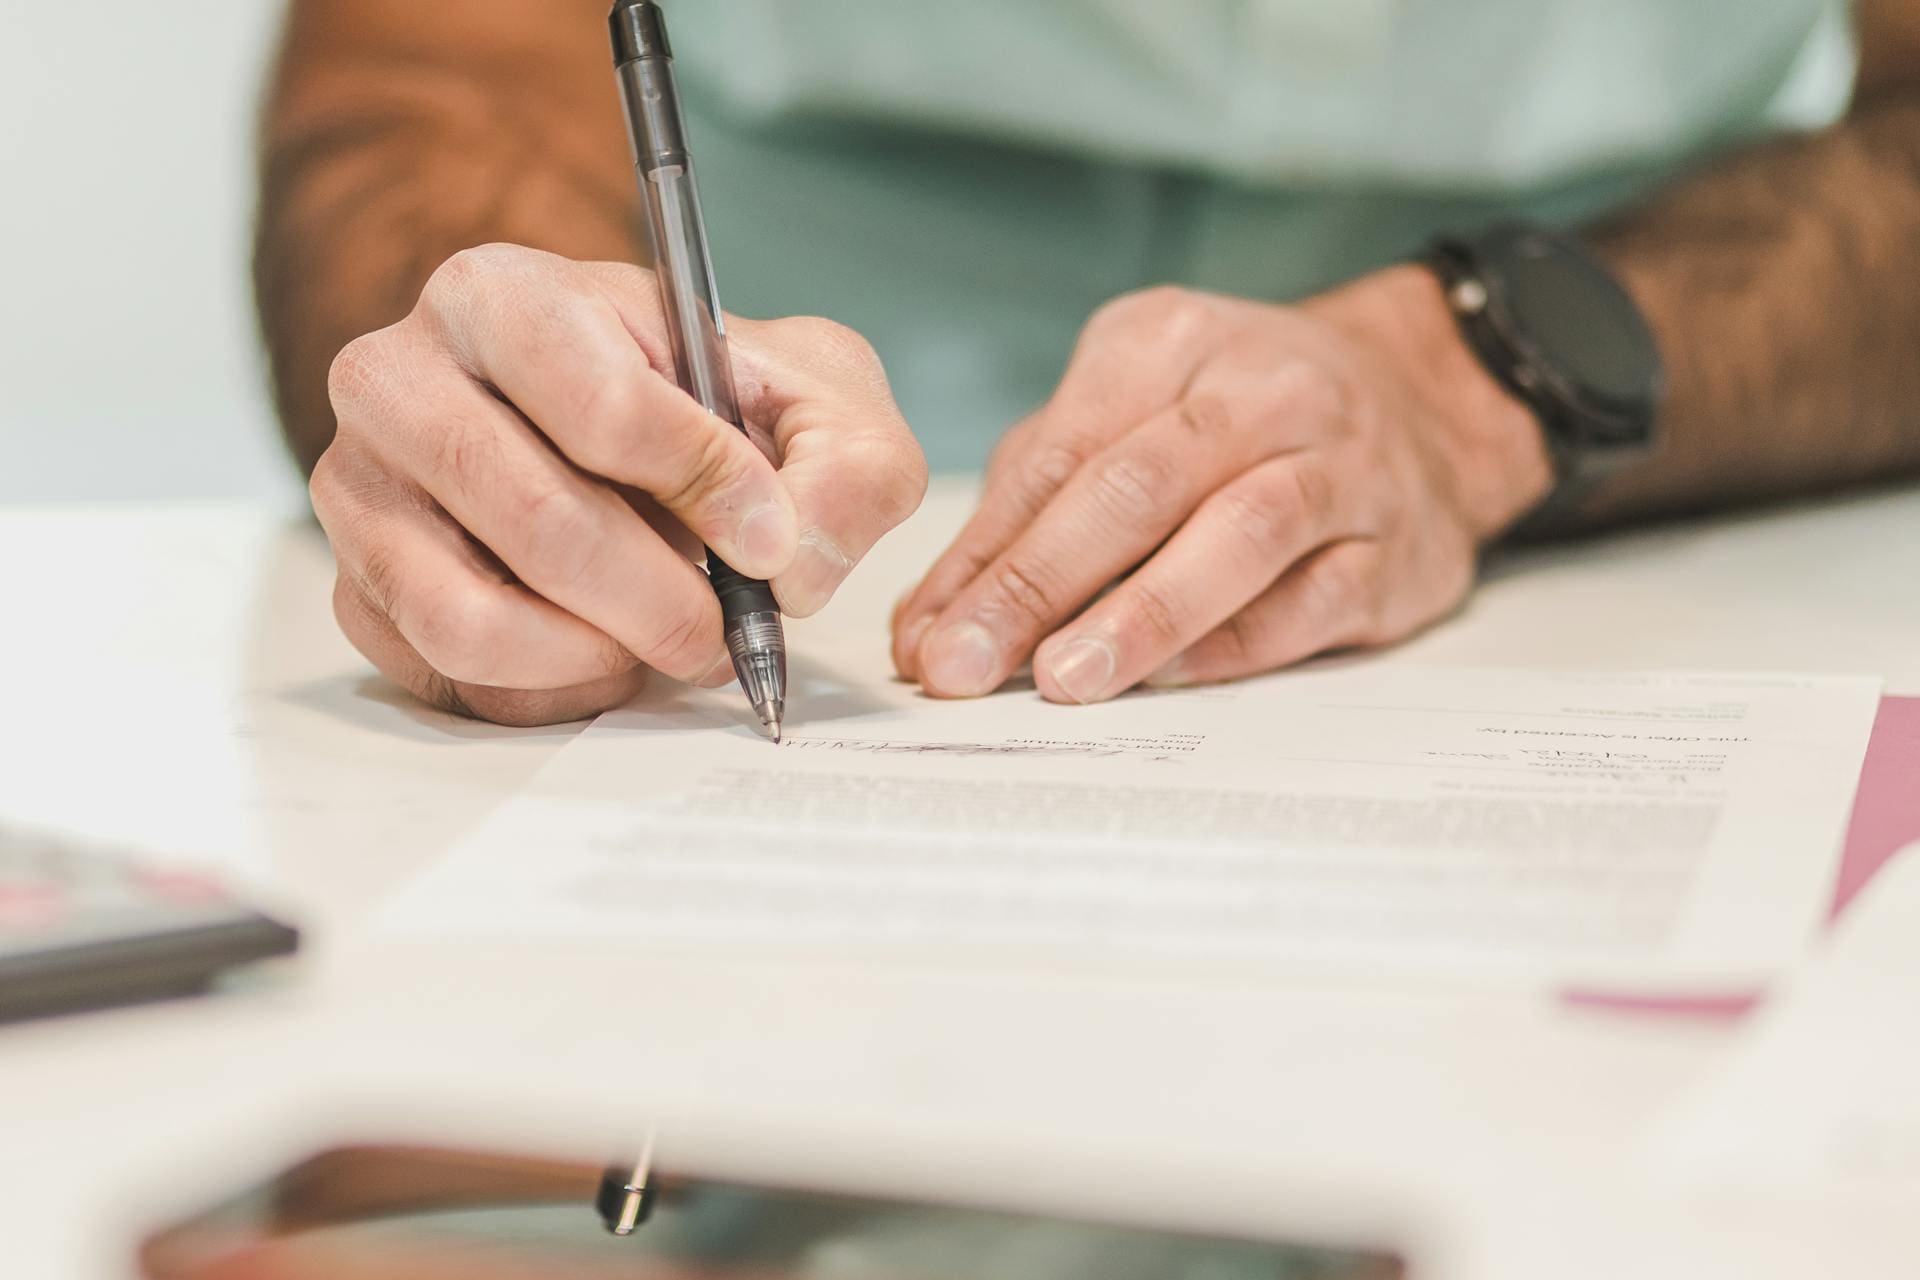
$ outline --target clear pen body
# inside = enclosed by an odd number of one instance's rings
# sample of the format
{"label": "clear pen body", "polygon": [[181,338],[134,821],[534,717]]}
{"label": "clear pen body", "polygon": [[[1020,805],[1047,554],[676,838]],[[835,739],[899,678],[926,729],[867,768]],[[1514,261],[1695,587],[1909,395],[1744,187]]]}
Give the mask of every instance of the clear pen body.
{"label": "clear pen body", "polygon": [[718,417],[742,427],[734,386],[721,307],[707,242],[696,176],[687,149],[670,58],[645,56],[621,64],[619,71],[636,161],[677,372],[684,389]]}
{"label": "clear pen body", "polygon": [[[616,3],[612,26],[618,76],[650,234],[677,379],[684,390],[717,417],[744,431],[699,196],[662,17],[655,3]],[[766,730],[778,741],[783,721],[787,672],[784,630],[777,602],[767,583],[744,576],[709,551],[708,574],[722,607],[727,642],[736,675]]]}

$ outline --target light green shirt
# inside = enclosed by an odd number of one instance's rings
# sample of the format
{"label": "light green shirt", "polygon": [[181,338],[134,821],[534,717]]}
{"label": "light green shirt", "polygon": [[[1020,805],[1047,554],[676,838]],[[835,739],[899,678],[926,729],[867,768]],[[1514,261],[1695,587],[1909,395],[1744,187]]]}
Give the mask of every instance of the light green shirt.
{"label": "light green shirt", "polygon": [[1770,130],[1823,125],[1845,109],[1854,61],[1842,0],[809,0],[680,0],[670,11],[724,300],[742,314],[824,313],[862,330],[884,357],[898,397],[936,467],[978,467],[999,433],[1052,390],[1085,316],[1113,295],[1163,281],[1275,300],[1293,299],[1415,251],[1431,235],[1517,215],[1579,221],[1634,199],[1711,152]]}

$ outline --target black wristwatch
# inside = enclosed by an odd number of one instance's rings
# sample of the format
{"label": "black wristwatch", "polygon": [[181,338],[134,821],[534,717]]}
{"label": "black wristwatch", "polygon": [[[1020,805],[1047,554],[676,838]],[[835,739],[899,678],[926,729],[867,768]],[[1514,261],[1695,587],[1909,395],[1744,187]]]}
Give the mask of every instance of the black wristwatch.
{"label": "black wristwatch", "polygon": [[1530,226],[1504,226],[1472,238],[1442,238],[1431,247],[1425,261],[1439,276],[1466,341],[1492,376],[1532,410],[1542,429],[1556,475],[1554,491],[1522,523],[1523,527],[1543,522],[1579,500],[1598,480],[1652,450],[1666,382],[1651,329],[1630,296],[1600,259],[1568,234]]}

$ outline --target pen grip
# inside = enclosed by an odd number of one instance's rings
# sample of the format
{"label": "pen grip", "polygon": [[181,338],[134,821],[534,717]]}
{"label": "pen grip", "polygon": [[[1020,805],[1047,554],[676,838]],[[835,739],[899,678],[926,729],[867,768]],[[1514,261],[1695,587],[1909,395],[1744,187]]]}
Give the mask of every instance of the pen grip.
{"label": "pen grip", "polygon": [[771,588],[766,582],[751,578],[734,569],[710,549],[707,554],[707,569],[712,586],[721,603],[724,619],[730,621],[752,613],[779,613],[779,606]]}

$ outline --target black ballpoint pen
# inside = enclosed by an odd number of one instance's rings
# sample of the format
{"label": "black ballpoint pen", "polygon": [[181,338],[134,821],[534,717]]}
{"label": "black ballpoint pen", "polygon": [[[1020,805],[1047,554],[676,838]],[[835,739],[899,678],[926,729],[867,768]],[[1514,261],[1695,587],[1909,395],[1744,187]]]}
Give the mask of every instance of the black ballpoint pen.
{"label": "black ballpoint pen", "polygon": [[[614,58],[648,221],[678,383],[714,415],[744,431],[733,380],[722,313],[717,294],[662,10],[653,0],[616,0],[609,18]],[[769,584],[740,574],[708,550],[708,575],[722,607],[726,640],[737,677],[764,729],[776,744],[781,739],[787,676],[785,639],[779,607]]]}

